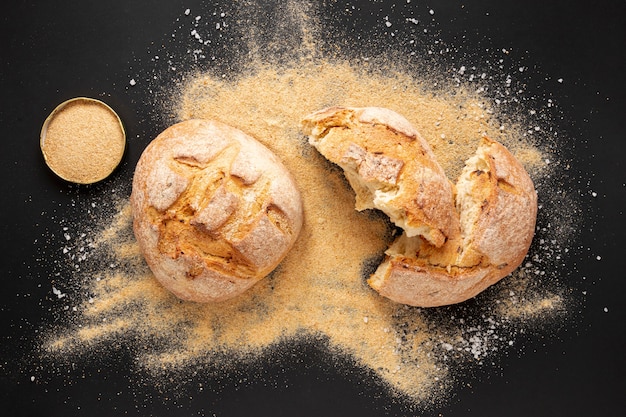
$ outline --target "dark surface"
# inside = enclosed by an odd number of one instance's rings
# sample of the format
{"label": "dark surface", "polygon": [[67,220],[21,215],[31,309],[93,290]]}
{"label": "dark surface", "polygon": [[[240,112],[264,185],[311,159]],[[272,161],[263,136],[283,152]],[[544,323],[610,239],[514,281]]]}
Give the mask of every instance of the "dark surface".
{"label": "dark surface", "polygon": [[[145,86],[156,76],[165,85],[178,77],[161,69],[169,52],[183,72],[194,66],[186,53],[188,34],[171,40],[187,7],[209,18],[213,12],[228,11],[238,5],[187,1],[30,2],[15,1],[5,5],[0,21],[0,125],[3,133],[0,141],[2,213],[0,250],[4,274],[3,296],[0,305],[0,402],[4,416],[227,415],[352,415],[367,416],[412,414],[368,385],[365,371],[337,372],[326,359],[324,349],[310,345],[285,346],[284,355],[233,375],[220,376],[213,387],[210,378],[201,392],[195,383],[185,385],[190,393],[173,397],[145,387],[135,390],[134,376],[127,371],[128,355],[122,349],[116,358],[81,362],[74,367],[42,369],[29,353],[38,332],[54,316],[47,257],[59,252],[60,238],[52,239],[64,217],[77,215],[75,202],[106,194],[114,182],[131,178],[134,165],[146,143],[170,121],[150,107],[160,93]],[[526,90],[537,101],[553,99],[558,109],[554,114],[563,148],[574,155],[571,183],[583,205],[578,250],[566,261],[573,274],[564,273],[577,293],[587,292],[577,309],[575,322],[562,326],[558,332],[530,338],[519,354],[504,356],[496,369],[480,371],[458,386],[449,402],[422,413],[435,416],[621,416],[626,408],[626,347],[623,264],[626,194],[626,170],[624,166],[626,90],[626,25],[622,24],[626,2],[506,1],[438,2],[437,7],[400,0],[393,2],[330,2],[320,7],[329,31],[343,31],[348,42],[358,46],[358,35],[387,39],[382,18],[401,23],[404,16],[415,16],[422,22],[418,29],[397,23],[387,31],[398,30],[391,43],[400,47],[409,30],[418,39],[423,28],[454,50],[443,57],[444,66],[457,67],[464,62],[482,63],[483,57],[503,48],[510,51],[506,65],[529,67],[522,79]],[[112,179],[91,187],[76,187],[58,180],[47,170],[39,150],[39,131],[46,116],[60,101],[82,95],[103,99],[118,111],[126,126],[130,144],[124,162]],[[238,42],[223,38],[214,41],[217,64],[227,66]],[[269,22],[275,3],[267,2]],[[128,84],[131,77],[141,81],[133,88]]]}

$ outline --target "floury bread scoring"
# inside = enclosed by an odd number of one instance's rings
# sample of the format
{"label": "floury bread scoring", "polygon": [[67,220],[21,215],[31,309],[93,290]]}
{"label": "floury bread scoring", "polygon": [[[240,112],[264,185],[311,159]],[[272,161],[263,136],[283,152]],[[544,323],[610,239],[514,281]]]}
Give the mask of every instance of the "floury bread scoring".
{"label": "floury bread scoring", "polygon": [[255,139],[239,130],[219,122],[203,120],[189,120],[169,127],[150,143],[141,156],[134,173],[131,201],[134,219],[134,232],[145,259],[155,276],[164,286],[181,299],[202,302],[223,301],[239,295],[274,270],[294,244],[302,226],[303,218],[301,197],[294,179],[276,155]]}
{"label": "floury bread scoring", "polygon": [[387,250],[385,259],[368,281],[371,287],[384,296],[401,303],[425,307],[445,305],[461,302],[473,297],[517,268],[525,257],[533,237],[537,211],[537,196],[531,179],[523,167],[504,146],[487,138],[483,139],[474,156],[468,160],[456,184],[451,184],[427,143],[404,117],[388,109],[374,107],[362,108],[331,107],[311,114],[303,120],[303,128],[310,141],[326,158],[342,167],[355,193],[357,210],[372,208],[381,209],[403,232]]}

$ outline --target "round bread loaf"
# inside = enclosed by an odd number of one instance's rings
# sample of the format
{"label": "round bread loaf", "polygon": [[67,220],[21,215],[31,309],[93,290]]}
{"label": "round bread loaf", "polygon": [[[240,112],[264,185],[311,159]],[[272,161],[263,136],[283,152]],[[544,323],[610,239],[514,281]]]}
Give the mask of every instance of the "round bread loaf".
{"label": "round bread loaf", "polygon": [[131,197],[134,233],[146,261],[157,280],[181,299],[199,302],[220,302],[239,295],[274,270],[294,244],[301,229],[303,218],[301,197],[294,179],[276,155],[258,141],[239,130],[216,121],[200,120],[188,120],[169,127],[150,143],[141,155],[134,174]]}
{"label": "round bread loaf", "polygon": [[334,107],[308,115],[302,123],[310,142],[326,158],[342,167],[357,195],[357,208],[377,208],[387,213],[395,224],[405,230],[386,251],[386,257],[368,281],[369,285],[382,295],[394,301],[414,306],[429,307],[458,303],[473,297],[517,268],[524,259],[533,238],[537,211],[537,196],[531,179],[523,167],[503,145],[484,137],[474,156],[468,160],[455,186],[450,185],[428,145],[405,118],[390,110],[378,108],[344,108]]}

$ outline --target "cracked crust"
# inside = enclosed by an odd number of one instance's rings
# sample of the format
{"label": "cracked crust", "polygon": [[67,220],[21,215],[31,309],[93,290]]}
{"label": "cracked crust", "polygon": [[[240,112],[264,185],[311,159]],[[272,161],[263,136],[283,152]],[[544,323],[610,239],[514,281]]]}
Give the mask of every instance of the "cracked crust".
{"label": "cracked crust", "polygon": [[190,120],[172,126],[164,131],[148,145],[138,162],[134,176],[131,203],[134,219],[134,232],[145,259],[155,276],[164,286],[181,299],[200,302],[214,302],[223,301],[239,295],[268,274],[277,266],[294,244],[302,226],[303,218],[301,198],[294,179],[281,162],[272,152],[253,138],[234,128],[214,121]]}
{"label": "cracked crust", "polygon": [[[519,162],[500,144],[487,138],[483,139],[474,156],[467,161],[455,187],[450,186],[427,144],[402,116],[384,108],[345,108],[333,107],[308,115],[302,123],[311,143],[329,160],[341,166],[357,195],[357,209],[380,208],[404,231],[387,250],[385,259],[368,281],[369,285],[382,295],[394,301],[414,306],[431,307],[458,303],[473,297],[515,270],[522,262],[533,238],[537,211],[537,196],[531,179]],[[395,194],[381,204],[380,195],[394,189]],[[405,214],[407,221],[396,219],[401,215],[418,209],[420,216]],[[405,195],[397,199],[399,190]],[[417,218],[423,223],[409,222]],[[416,207],[411,202],[421,202]]]}

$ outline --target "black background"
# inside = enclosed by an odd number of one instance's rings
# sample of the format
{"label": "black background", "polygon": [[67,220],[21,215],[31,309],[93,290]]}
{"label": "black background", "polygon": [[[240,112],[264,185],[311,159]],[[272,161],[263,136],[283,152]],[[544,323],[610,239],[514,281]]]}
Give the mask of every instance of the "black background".
{"label": "black background", "polygon": [[[3,415],[108,415],[312,415],[412,415],[411,411],[389,399],[367,383],[369,375],[356,369],[351,373],[335,371],[323,348],[307,345],[285,346],[283,356],[262,362],[257,369],[217,377],[214,388],[207,379],[203,390],[170,396],[147,388],[133,389],[133,377],[125,370],[123,349],[116,359],[121,365],[102,366],[102,358],[63,371],[42,369],[28,359],[37,333],[54,315],[47,257],[58,252],[57,227],[64,217],[76,215],[75,201],[105,195],[114,184],[129,178],[144,145],[171,121],[152,106],[159,92],[152,89],[161,80],[165,85],[177,76],[164,74],[154,56],[172,54],[182,72],[195,65],[185,57],[187,35],[171,40],[187,7],[196,15],[245,6],[245,2],[153,1],[114,1],[100,2],[73,2],[13,1],[3,6],[0,48],[0,168],[2,207],[0,222],[3,278],[0,324],[0,405]],[[622,416],[626,407],[626,345],[623,295],[626,291],[623,269],[624,209],[626,202],[626,170],[624,166],[626,91],[626,32],[623,20],[626,2],[516,1],[427,2],[399,0],[383,2],[327,2],[319,4],[329,31],[342,31],[345,43],[358,43],[359,35],[391,39],[402,49],[402,25],[385,29],[382,18],[398,23],[398,16],[411,12],[429,33],[454,50],[443,58],[444,66],[459,67],[458,56],[477,61],[503,47],[510,51],[510,65],[531,68],[525,75],[525,91],[541,99],[553,99],[559,108],[555,117],[565,149],[575,155],[571,182],[583,205],[578,250],[568,261],[576,272],[569,277],[577,291],[584,292],[575,320],[552,335],[529,340],[519,354],[506,356],[496,369],[474,375],[455,389],[451,400],[419,414],[439,416]],[[130,145],[123,163],[110,180],[91,187],[75,187],[54,177],[45,166],[39,148],[39,132],[44,119],[58,103],[76,96],[100,97],[118,111],[126,126]],[[229,39],[216,40],[217,66],[229,62]],[[269,18],[277,2],[269,1],[266,8]],[[139,82],[134,88],[128,83],[132,77]]]}

